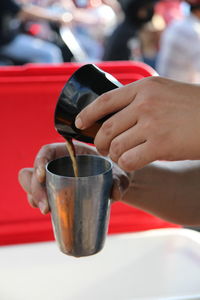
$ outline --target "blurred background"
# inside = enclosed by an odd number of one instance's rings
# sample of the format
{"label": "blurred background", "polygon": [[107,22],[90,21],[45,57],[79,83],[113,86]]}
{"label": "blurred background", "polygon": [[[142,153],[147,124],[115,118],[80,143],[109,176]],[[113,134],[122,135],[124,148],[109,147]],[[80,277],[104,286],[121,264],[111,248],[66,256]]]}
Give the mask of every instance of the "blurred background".
{"label": "blurred background", "polygon": [[[142,61],[154,68],[161,75],[173,78],[195,82],[199,80],[198,75],[198,69],[199,65],[197,55],[200,33],[198,29],[200,22],[196,17],[196,24],[187,21],[191,14],[189,5],[186,1],[172,0],[98,0],[16,0],[21,7],[17,9],[9,8],[0,14],[0,65],[21,65],[27,63],[93,62],[98,61],[119,61],[123,60]],[[188,54],[192,62],[189,69],[186,63]],[[190,47],[194,49],[195,42],[196,53],[191,53]],[[179,38],[177,43],[177,35]]]}

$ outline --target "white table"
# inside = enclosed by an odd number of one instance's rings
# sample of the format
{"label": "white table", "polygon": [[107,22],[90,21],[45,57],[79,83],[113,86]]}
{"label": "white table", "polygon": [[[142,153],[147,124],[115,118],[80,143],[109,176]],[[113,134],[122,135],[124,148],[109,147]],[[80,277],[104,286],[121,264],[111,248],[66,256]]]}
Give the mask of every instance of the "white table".
{"label": "white table", "polygon": [[75,258],[62,254],[58,249],[57,245],[53,242],[29,244],[13,246],[0,247],[0,300],[134,300],[141,299],[145,300],[186,299],[200,299],[200,233],[186,229],[160,229],[145,232],[108,236],[105,247],[100,253],[90,257],[84,258]]}

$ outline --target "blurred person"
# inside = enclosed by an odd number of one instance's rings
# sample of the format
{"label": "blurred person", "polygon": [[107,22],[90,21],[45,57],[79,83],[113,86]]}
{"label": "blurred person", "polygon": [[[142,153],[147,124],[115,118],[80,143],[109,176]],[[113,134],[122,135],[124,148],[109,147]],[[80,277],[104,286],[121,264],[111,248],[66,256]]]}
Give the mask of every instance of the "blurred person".
{"label": "blurred person", "polygon": [[200,83],[200,0],[186,0],[190,5],[190,14],[182,19],[172,22],[166,29],[161,37],[160,46],[156,68],[159,74],[162,76],[181,81],[193,83]]}
{"label": "blurred person", "polygon": [[117,4],[114,0],[110,1],[102,0],[88,0],[84,1],[78,0],[74,0],[75,5],[77,9],[75,12],[77,21],[74,25],[72,30],[84,51],[86,52],[88,57],[88,61],[96,61],[102,59],[104,43],[105,36],[108,36],[116,24],[117,20],[117,16],[116,12],[118,8]]}
{"label": "blurred person", "polygon": [[47,10],[37,6],[26,3],[27,4],[21,4],[17,3],[13,0],[1,0],[0,3],[0,55],[4,56],[17,61],[39,63],[59,63],[63,62],[62,54],[60,50],[57,46],[52,43],[24,34],[20,33],[20,24],[22,19],[24,21],[29,19],[42,20],[50,22],[64,23],[68,24],[72,19],[63,19],[63,15],[54,15],[50,14]]}
{"label": "blurred person", "polygon": [[140,42],[138,34],[145,24],[152,20],[154,13],[154,9],[155,5],[158,0],[121,0],[121,6],[124,14],[124,18],[120,23],[114,30],[112,34],[108,37],[105,43],[105,47],[104,51],[103,60],[128,60],[132,59],[137,60],[142,60],[142,55]]}
{"label": "blurred person", "polygon": [[155,69],[156,60],[159,47],[159,43],[160,37],[166,25],[162,17],[159,15],[155,13],[150,23],[149,21],[139,32],[138,35],[140,42],[141,52],[142,58],[141,60]]}
{"label": "blurred person", "polygon": [[156,14],[157,14],[163,17],[163,19],[165,22],[167,26],[173,21],[180,19],[181,19],[184,17],[184,13],[181,0],[164,0],[160,1],[156,4],[155,9]]}
{"label": "blurred person", "polygon": [[75,60],[80,61],[92,61],[101,60],[102,57],[103,41],[106,34],[107,36],[112,28],[116,23],[117,14],[119,6],[116,0],[60,0],[62,1],[57,1],[53,4],[52,4],[50,9],[54,12],[54,11],[67,12],[72,14],[73,20],[70,27],[66,28],[62,28],[61,35],[65,41],[69,48],[75,51]]}

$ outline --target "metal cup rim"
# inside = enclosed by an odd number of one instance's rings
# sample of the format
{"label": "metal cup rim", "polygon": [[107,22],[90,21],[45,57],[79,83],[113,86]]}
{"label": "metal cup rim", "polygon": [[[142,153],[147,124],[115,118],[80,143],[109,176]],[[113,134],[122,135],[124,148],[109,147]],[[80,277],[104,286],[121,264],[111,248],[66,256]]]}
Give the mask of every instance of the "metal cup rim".
{"label": "metal cup rim", "polygon": [[60,157],[56,159],[54,159],[48,162],[45,167],[46,171],[46,173],[52,174],[56,177],[68,178],[76,180],[79,179],[84,180],[84,178],[87,179],[89,177],[97,177],[101,175],[104,175],[112,171],[113,165],[112,161],[108,158],[103,156],[100,156],[92,154],[78,154],[77,157],[94,157],[103,160],[107,161],[110,165],[110,167],[104,172],[98,174],[86,176],[82,176],[78,177],[70,176],[59,175],[54,173],[49,170],[48,169],[49,164],[57,160],[62,159],[67,157],[70,158],[70,156],[68,155]]}

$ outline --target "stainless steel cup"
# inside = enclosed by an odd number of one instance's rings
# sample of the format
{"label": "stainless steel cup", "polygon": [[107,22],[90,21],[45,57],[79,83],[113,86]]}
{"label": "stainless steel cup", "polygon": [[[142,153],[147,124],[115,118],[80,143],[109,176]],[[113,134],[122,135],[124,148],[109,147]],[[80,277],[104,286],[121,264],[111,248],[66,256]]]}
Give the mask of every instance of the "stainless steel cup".
{"label": "stainless steel cup", "polygon": [[73,170],[70,157],[63,157],[50,162],[46,168],[46,183],[49,203],[51,211],[51,215],[54,232],[55,237],[60,249],[63,253],[77,257],[88,256],[99,252],[103,247],[107,233],[110,211],[110,195],[112,184],[112,163],[107,159],[103,157],[92,155],[79,155],[77,159],[79,173],[79,177],[74,177]]}

